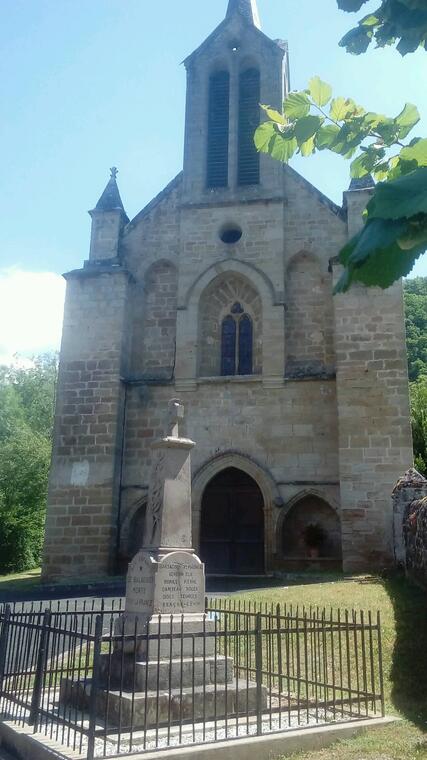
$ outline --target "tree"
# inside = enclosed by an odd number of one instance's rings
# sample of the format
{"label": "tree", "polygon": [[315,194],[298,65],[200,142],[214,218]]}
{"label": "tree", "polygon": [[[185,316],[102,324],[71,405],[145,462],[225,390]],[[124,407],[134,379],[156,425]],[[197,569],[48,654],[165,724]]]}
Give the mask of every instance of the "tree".
{"label": "tree", "polygon": [[416,381],[419,377],[423,376],[427,377],[427,278],[418,277],[411,280],[406,280],[404,284],[404,295],[405,301],[407,345],[409,378],[412,381]]}
{"label": "tree", "polygon": [[[296,152],[308,157],[317,151],[330,150],[352,160],[351,174],[354,179],[369,179],[371,174],[378,181],[366,210],[364,228],[340,251],[339,258],[344,270],[335,292],[344,292],[356,281],[385,288],[410,272],[416,259],[427,249],[427,140],[417,136],[405,141],[421,117],[415,105],[407,103],[395,118],[370,112],[350,98],[333,97],[331,86],[314,76],[305,90],[291,93],[286,99],[281,112],[263,105],[268,120],[259,126],[254,136],[256,148],[287,164]],[[364,37],[365,45],[353,46],[352,52],[362,52],[373,38],[380,44],[392,44],[400,32],[401,52],[409,52],[408,36],[412,35],[412,46],[425,45],[427,17],[424,0],[383,0],[379,10],[361,20],[357,34]],[[359,10],[366,0],[338,0],[339,7],[349,11]],[[344,37],[343,44],[351,48],[350,40],[354,30]]]}
{"label": "tree", "polygon": [[39,564],[41,556],[48,476],[50,462],[56,376],[57,372],[57,356],[48,355],[34,359],[32,367],[25,369],[17,365],[10,367],[0,367],[0,572],[20,571],[32,568]]}
{"label": "tree", "polygon": [[413,438],[414,447],[415,467],[423,474],[427,476],[427,377],[423,376],[417,382],[411,384],[411,415]]}
{"label": "tree", "polygon": [[[348,32],[341,41],[340,45],[346,48],[349,53],[359,54],[365,52],[374,40],[379,48],[397,43],[397,50],[403,55],[413,52],[420,47],[427,49],[427,10],[425,0],[382,0],[377,10],[364,16],[359,22],[357,27]],[[338,8],[348,12],[358,12],[369,0],[338,0]]]}

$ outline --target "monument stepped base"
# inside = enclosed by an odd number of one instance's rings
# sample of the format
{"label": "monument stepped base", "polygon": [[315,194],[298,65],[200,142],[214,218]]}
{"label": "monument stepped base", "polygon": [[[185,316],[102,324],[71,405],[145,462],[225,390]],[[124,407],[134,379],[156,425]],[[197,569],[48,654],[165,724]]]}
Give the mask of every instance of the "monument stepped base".
{"label": "monument stepped base", "polygon": [[134,663],[134,659],[126,655],[123,659],[120,652],[116,652],[110,657],[106,655],[101,656],[100,671],[100,682],[103,687],[128,689],[140,691],[153,691],[159,689],[179,688],[182,684],[183,689],[195,686],[222,684],[233,682],[234,677],[233,668],[233,659],[218,655],[205,657],[201,656],[177,658],[170,660],[156,660]]}
{"label": "monument stepped base", "polygon": [[[122,730],[132,726],[136,730],[184,721],[208,720],[254,713],[257,707],[257,687],[255,682],[239,681],[234,680],[230,683],[198,685],[194,687],[166,689],[144,692],[97,691],[97,715],[102,720],[106,720],[109,726],[121,726]],[[61,702],[69,704],[82,710],[88,709],[91,690],[90,680],[85,685],[65,678],[61,684]],[[267,691],[264,686],[261,691],[262,707],[263,711],[267,706]]]}

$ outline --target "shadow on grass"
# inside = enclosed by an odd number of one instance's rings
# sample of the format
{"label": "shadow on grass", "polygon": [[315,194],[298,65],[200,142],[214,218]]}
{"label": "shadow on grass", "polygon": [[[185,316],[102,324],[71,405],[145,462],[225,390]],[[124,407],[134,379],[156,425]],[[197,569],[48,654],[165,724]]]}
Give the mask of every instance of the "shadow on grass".
{"label": "shadow on grass", "polygon": [[207,576],[206,583],[206,589],[207,593],[211,594],[220,593],[218,594],[240,593],[253,590],[281,588],[285,587],[310,585],[322,583],[341,582],[348,580],[352,580],[352,578],[346,578],[341,572],[326,572],[307,571],[299,573],[285,573],[275,576],[260,576],[256,577],[246,576]]}
{"label": "shadow on grass", "polygon": [[384,579],[384,586],[388,593],[393,604],[394,610],[396,630],[396,637],[391,666],[391,681],[392,687],[391,696],[393,703],[405,718],[409,719],[421,729],[427,731],[427,593],[411,583],[402,576],[397,575]]}

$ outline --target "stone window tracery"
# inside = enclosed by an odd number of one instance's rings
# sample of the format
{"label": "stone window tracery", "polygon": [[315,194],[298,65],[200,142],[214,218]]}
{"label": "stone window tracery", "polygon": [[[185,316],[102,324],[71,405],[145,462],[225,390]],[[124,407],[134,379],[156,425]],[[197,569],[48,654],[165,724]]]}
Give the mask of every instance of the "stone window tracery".
{"label": "stone window tracery", "polygon": [[230,313],[222,320],[221,341],[221,375],[225,376],[242,375],[250,375],[253,371],[253,330],[252,321],[239,302],[236,302],[232,307]]}
{"label": "stone window tracery", "polygon": [[198,374],[203,377],[261,375],[262,371],[262,304],[258,292],[245,277],[235,274],[219,276],[205,290],[201,297],[199,308],[199,341]]}

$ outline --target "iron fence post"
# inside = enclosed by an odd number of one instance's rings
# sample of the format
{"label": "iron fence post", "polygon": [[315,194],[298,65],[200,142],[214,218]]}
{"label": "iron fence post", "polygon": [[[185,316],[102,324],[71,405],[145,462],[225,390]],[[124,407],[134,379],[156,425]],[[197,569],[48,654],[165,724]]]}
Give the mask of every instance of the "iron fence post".
{"label": "iron fence post", "polygon": [[87,754],[87,760],[93,760],[95,752],[95,740],[97,699],[100,679],[100,659],[102,642],[103,626],[103,620],[102,615],[98,615],[96,619],[94,642],[93,663],[93,669],[89,705],[88,747]]}
{"label": "iron fence post", "polygon": [[7,647],[9,631],[9,623],[11,612],[11,608],[9,604],[5,606],[3,616],[3,620],[0,637],[0,695],[2,695],[3,689],[3,684],[5,673],[6,661]]}
{"label": "iron fence post", "polygon": [[261,613],[257,613],[256,616],[255,641],[255,657],[256,679],[256,704],[257,726],[257,735],[262,736],[262,654],[262,618]]}
{"label": "iron fence post", "polygon": [[282,645],[281,622],[281,609],[280,604],[277,604],[276,611],[277,637],[277,648],[278,670],[278,679],[279,693],[281,696],[283,689],[283,668]]}
{"label": "iron fence post", "polygon": [[382,643],[381,620],[380,612],[378,610],[377,615],[378,641],[379,674],[380,689],[381,709],[381,713],[382,717],[385,717],[385,702],[384,683],[383,664]]}
{"label": "iron fence post", "polygon": [[29,725],[34,727],[34,734],[37,731],[38,717],[42,695],[47,653],[49,633],[49,629],[51,622],[51,612],[47,609],[44,614],[41,633],[40,644],[38,654],[35,678],[29,718]]}

